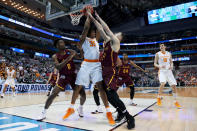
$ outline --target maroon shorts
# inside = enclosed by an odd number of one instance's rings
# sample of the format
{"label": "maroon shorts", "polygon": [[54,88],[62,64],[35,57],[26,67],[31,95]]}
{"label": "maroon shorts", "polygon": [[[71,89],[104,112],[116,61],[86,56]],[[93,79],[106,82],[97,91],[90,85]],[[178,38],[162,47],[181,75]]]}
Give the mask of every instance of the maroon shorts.
{"label": "maroon shorts", "polygon": [[130,76],[119,76],[117,81],[117,85],[120,86],[122,86],[125,82],[126,86],[127,87],[134,85],[133,81]]}
{"label": "maroon shorts", "polygon": [[103,79],[104,84],[105,88],[110,89],[117,90],[118,89],[117,86],[117,73],[115,69],[111,67],[110,68],[108,67],[109,68],[103,67],[102,71]]}
{"label": "maroon shorts", "polygon": [[76,76],[75,72],[74,74],[66,75],[60,75],[57,85],[60,89],[65,90],[65,89],[67,85],[71,85],[72,88],[76,87],[75,86]]}

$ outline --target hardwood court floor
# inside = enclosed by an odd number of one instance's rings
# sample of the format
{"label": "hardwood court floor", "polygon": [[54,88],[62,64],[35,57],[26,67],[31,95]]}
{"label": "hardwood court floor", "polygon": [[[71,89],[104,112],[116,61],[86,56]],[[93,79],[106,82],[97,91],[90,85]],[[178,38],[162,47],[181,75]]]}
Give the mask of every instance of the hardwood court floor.
{"label": "hardwood court floor", "polygon": [[[136,123],[136,127],[132,130],[141,131],[191,131],[197,131],[197,88],[179,88],[178,91],[178,95],[179,95],[178,99],[182,107],[181,109],[176,109],[173,104],[173,97],[170,95],[164,95],[164,99],[162,101],[163,103],[161,107],[158,107],[155,103],[155,105],[149,108],[149,111],[145,111],[135,117]],[[134,96],[139,97],[150,98],[158,96],[155,94],[141,94],[139,93]],[[128,97],[129,96],[128,89],[126,89],[121,92],[119,92],[120,96],[124,96]],[[126,128],[126,124],[124,124],[118,128],[117,127],[117,131],[123,131],[127,130]]]}
{"label": "hardwood court floor", "polygon": [[[151,130],[160,131],[197,131],[197,88],[180,88],[179,90],[178,88],[178,93],[179,97],[178,98],[182,107],[181,109],[176,109],[173,104],[173,98],[171,95],[167,95],[169,94],[164,95],[163,104],[161,107],[154,105],[150,107],[148,111],[145,111],[141,113],[135,117],[136,123],[136,127],[132,130],[141,131],[153,131]],[[0,99],[0,108],[13,107],[27,105],[41,104],[45,103],[47,97],[46,94],[42,94],[38,93],[36,94],[20,94],[16,96],[18,97],[7,96],[6,95],[4,99]],[[60,96],[55,99],[55,102],[60,101],[70,100],[71,98],[71,91],[67,91],[66,93],[61,93]],[[156,94],[140,93],[136,93],[135,97],[138,98],[156,98]],[[129,96],[129,89],[125,88],[124,89],[119,91],[120,98],[121,97],[128,98]],[[114,130],[121,131],[127,130],[126,124],[125,124],[122,125]],[[92,93],[89,91],[87,91],[87,97],[90,98],[92,97]],[[28,96],[24,98],[24,96]]]}

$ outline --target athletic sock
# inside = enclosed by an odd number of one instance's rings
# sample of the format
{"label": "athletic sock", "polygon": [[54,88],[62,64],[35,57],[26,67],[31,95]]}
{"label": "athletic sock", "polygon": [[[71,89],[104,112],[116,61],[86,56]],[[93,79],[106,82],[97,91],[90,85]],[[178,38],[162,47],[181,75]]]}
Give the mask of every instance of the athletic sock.
{"label": "athletic sock", "polygon": [[43,113],[46,113],[47,111],[47,109],[43,109]]}
{"label": "athletic sock", "polygon": [[72,104],[71,103],[70,108],[74,108],[74,104]]}
{"label": "athletic sock", "polygon": [[106,107],[106,112],[111,112],[109,107],[110,106]]}

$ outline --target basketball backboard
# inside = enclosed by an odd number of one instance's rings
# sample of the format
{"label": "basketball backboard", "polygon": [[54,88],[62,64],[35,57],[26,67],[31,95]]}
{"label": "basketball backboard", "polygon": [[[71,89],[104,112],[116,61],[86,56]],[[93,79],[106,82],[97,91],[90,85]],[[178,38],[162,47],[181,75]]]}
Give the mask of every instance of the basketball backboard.
{"label": "basketball backboard", "polygon": [[92,5],[90,6],[95,7],[99,6],[99,0],[48,0],[48,2],[46,8],[46,20],[50,20],[58,18],[63,16],[68,15],[71,13],[73,13],[82,9],[88,5]]}

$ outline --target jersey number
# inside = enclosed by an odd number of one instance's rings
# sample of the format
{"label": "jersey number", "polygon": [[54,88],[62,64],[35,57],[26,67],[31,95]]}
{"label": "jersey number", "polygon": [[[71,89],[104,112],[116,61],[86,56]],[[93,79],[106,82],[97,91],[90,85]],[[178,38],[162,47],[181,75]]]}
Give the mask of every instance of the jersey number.
{"label": "jersey number", "polygon": [[163,61],[166,62],[167,62],[167,58],[163,58]]}
{"label": "jersey number", "polygon": [[69,64],[67,64],[67,68],[70,70],[71,69],[71,65]]}
{"label": "jersey number", "polygon": [[128,73],[128,69],[123,69],[123,73],[126,74],[124,73]]}
{"label": "jersey number", "polygon": [[90,43],[90,47],[95,47],[96,46],[95,41],[89,41]]}

